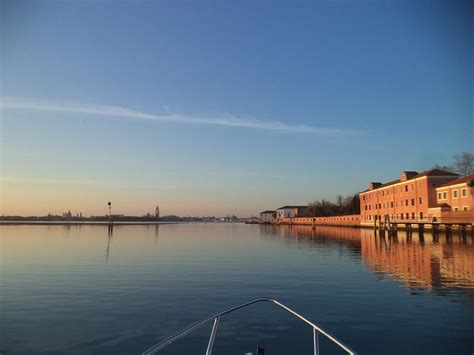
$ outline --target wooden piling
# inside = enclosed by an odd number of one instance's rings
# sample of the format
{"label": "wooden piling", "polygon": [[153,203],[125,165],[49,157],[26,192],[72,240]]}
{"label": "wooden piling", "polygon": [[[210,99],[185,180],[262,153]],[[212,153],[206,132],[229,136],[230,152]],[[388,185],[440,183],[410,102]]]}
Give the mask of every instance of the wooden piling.
{"label": "wooden piling", "polygon": [[447,236],[451,236],[452,234],[452,225],[450,224],[445,224],[445,231]]}
{"label": "wooden piling", "polygon": [[419,223],[418,226],[418,232],[421,234],[425,233],[424,232],[424,225],[423,223]]}

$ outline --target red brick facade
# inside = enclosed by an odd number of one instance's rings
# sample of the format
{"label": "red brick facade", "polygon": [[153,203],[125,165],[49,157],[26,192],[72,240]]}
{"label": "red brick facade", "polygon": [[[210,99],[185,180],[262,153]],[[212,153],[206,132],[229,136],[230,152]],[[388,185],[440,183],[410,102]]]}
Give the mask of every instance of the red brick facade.
{"label": "red brick facade", "polygon": [[456,174],[438,169],[433,169],[422,173],[403,171],[399,179],[385,184],[377,183],[370,183],[368,189],[360,193],[361,220],[361,224],[373,224],[375,220],[383,220],[388,217],[391,220],[414,220],[426,219],[428,216],[428,209],[437,205],[436,192],[436,188],[459,177]]}
{"label": "red brick facade", "polygon": [[474,211],[474,173],[465,177],[457,179],[441,186],[436,188],[437,204],[440,206],[447,205],[451,211],[455,212],[460,211]]}

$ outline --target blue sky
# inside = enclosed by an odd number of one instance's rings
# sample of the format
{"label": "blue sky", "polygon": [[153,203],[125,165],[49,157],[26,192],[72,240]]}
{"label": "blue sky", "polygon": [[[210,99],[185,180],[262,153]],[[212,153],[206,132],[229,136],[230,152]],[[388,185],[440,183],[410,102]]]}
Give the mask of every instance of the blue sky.
{"label": "blue sky", "polygon": [[117,213],[140,214],[152,211],[157,203],[165,214],[218,215],[233,213],[244,216],[284,204],[303,204],[321,198],[334,199],[336,195],[362,191],[370,180],[388,181],[397,177],[401,170],[424,170],[436,164],[448,164],[454,153],[473,150],[473,3],[457,1],[368,1],[296,1],[129,1],[119,2],[1,1],[2,66],[1,109],[2,201],[0,214],[58,213],[68,209],[96,215],[105,212],[105,201],[112,200]]}

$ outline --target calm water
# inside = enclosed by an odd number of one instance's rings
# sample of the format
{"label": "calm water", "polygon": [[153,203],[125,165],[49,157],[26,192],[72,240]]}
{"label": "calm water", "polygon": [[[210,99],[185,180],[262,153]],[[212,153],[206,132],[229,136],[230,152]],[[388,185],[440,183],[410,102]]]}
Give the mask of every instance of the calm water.
{"label": "calm water", "polygon": [[[271,296],[279,299],[337,336],[361,354],[472,354],[474,349],[474,245],[472,237],[462,238],[455,235],[434,240],[429,233],[422,238],[415,234],[410,241],[402,232],[397,240],[375,237],[370,230],[328,227],[284,227],[232,224],[196,224],[192,225],[116,226],[110,237],[105,226],[0,226],[1,266],[0,353],[5,354],[92,354],[96,353],[123,354],[139,353],[171,333],[202,317],[231,305],[261,296]],[[260,304],[222,319],[215,347],[215,354],[238,354],[255,350],[256,344],[264,345],[268,354],[311,354],[311,330],[269,304]],[[210,328],[205,328],[173,346],[165,354],[200,354],[204,352]],[[337,353],[329,344],[323,343],[323,354]]]}

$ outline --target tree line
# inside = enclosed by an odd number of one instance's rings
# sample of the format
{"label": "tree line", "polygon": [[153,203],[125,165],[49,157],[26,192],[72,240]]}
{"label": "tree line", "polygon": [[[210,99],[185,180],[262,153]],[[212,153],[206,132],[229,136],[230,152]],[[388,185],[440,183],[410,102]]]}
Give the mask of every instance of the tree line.
{"label": "tree line", "polygon": [[317,217],[340,216],[345,215],[360,214],[360,202],[358,194],[344,196],[338,195],[335,203],[322,199],[321,200],[312,202],[308,204],[306,213],[308,217]]}

